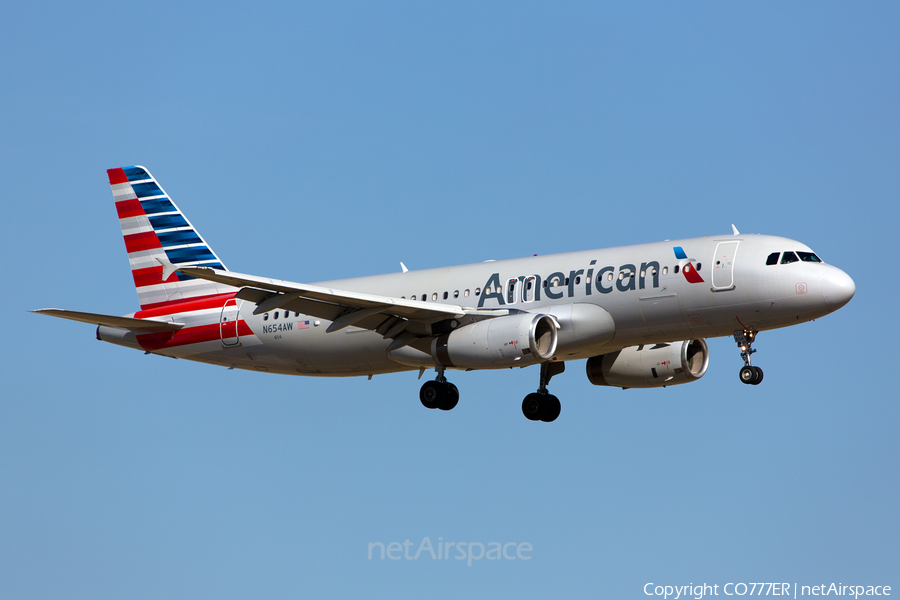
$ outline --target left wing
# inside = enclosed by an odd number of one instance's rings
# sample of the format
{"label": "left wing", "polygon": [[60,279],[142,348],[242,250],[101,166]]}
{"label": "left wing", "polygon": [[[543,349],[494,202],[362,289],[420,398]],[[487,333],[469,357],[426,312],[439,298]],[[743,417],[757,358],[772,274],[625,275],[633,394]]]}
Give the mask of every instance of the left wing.
{"label": "left wing", "polygon": [[510,314],[509,309],[475,309],[457,305],[428,302],[335,289],[241,274],[204,267],[175,268],[178,272],[197,278],[241,288],[236,297],[257,304],[254,315],[282,308],[331,321],[328,332],[337,331],[351,325],[380,333],[386,338],[394,339],[391,349],[412,343],[418,338],[436,335],[445,329],[440,323],[457,320],[459,325],[465,322]]}

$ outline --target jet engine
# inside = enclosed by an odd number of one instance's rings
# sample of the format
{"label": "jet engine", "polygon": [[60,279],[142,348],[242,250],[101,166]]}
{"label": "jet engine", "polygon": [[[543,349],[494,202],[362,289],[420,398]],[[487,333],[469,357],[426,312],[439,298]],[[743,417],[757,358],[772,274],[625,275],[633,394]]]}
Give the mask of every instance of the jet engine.
{"label": "jet engine", "polygon": [[618,351],[590,358],[587,362],[587,377],[593,385],[629,388],[655,388],[692,382],[702,377],[707,370],[709,359],[708,347],[704,339],[698,339],[679,342],[629,347]]}
{"label": "jet engine", "polygon": [[436,363],[444,367],[470,369],[499,368],[530,365],[550,359],[556,351],[558,340],[557,325],[553,318],[544,314],[523,313],[479,321],[441,335],[432,341],[432,356]]}

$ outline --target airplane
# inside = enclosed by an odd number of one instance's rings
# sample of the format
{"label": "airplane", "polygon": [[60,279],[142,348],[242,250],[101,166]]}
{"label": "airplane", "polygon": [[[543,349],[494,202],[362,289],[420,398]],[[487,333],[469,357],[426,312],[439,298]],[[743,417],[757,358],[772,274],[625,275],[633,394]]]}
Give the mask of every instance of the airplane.
{"label": "airplane", "polygon": [[366,376],[396,372],[435,369],[436,377],[421,386],[419,400],[427,408],[448,411],[458,405],[459,389],[447,380],[445,371],[539,367],[539,388],[523,398],[522,413],[531,421],[553,422],[562,411],[559,399],[547,391],[551,378],[563,372],[567,361],[586,359],[586,375],[592,385],[628,388],[656,388],[695,382],[706,373],[710,354],[704,338],[730,336],[738,345],[744,364],[738,375],[743,384],[759,385],[764,371],[750,362],[757,333],[810,321],[845,306],[855,294],[855,283],[845,272],[822,261],[808,246],[788,238],[758,234],[741,235],[733,224],[731,234],[419,270],[403,269],[397,273],[305,284],[231,272],[145,167],[133,166],[107,170],[141,309],[124,317],[51,308],[31,312],[95,324],[96,339],[153,354],[266,373],[331,377]]}

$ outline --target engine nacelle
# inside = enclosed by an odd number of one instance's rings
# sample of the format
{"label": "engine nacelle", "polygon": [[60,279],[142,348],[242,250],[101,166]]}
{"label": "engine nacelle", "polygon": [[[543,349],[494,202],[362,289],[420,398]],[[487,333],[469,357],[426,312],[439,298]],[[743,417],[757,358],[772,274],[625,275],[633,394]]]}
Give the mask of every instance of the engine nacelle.
{"label": "engine nacelle", "polygon": [[501,368],[534,364],[550,359],[556,351],[558,340],[557,328],[554,319],[548,315],[526,313],[487,319],[470,324],[437,337],[432,343],[432,356],[437,364],[445,367],[470,369]]}
{"label": "engine nacelle", "polygon": [[702,377],[707,370],[709,359],[708,347],[704,339],[698,339],[679,342],[629,347],[618,351],[590,358],[587,362],[587,376],[592,384],[600,386],[612,386],[626,388],[655,388],[692,382]]}

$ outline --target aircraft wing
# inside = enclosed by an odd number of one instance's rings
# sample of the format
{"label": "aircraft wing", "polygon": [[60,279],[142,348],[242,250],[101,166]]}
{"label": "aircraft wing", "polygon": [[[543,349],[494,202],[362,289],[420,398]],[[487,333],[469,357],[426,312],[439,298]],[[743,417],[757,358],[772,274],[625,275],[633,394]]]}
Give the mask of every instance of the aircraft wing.
{"label": "aircraft wing", "polygon": [[429,324],[449,319],[488,318],[509,314],[507,309],[476,309],[456,305],[419,301],[330,288],[241,274],[204,267],[177,268],[178,273],[243,289],[235,297],[257,303],[254,315],[282,308],[332,321],[327,331],[333,332],[351,325],[380,332],[385,338],[393,338],[398,341],[403,334],[405,343],[411,342],[410,333],[416,337],[433,335]]}
{"label": "aircraft wing", "polygon": [[43,314],[91,324],[100,325],[142,332],[151,332],[174,331],[182,328],[185,324],[151,320],[74,311],[62,309],[49,308],[30,311],[39,314]]}

